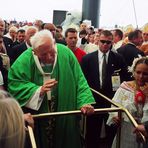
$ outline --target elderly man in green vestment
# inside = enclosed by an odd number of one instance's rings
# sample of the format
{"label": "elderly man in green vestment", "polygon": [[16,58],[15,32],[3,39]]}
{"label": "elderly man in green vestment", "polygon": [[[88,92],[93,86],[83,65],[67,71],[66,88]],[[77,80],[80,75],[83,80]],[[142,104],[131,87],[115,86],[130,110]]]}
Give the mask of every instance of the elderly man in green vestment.
{"label": "elderly man in green vestment", "polygon": [[[96,102],[94,100],[86,80],[76,59],[72,52],[66,46],[58,44],[56,45],[51,33],[46,30],[42,30],[44,31],[37,32],[31,39],[32,48],[27,49],[15,62],[11,67],[8,75],[9,87],[9,91],[18,101],[25,112],[30,112],[33,114],[61,111],[68,111],[72,110],[81,109],[82,113],[86,114],[90,114],[94,112],[94,108],[90,105]],[[35,120],[35,126],[34,130],[36,142],[38,148],[81,148],[80,132],[79,125],[79,116],[65,115],[67,116],[53,117],[46,119]]]}

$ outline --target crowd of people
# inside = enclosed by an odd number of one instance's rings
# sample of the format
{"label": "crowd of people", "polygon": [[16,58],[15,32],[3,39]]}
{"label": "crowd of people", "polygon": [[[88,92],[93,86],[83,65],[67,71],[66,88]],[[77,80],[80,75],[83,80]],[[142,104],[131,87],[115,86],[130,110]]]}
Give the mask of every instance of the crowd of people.
{"label": "crowd of people", "polygon": [[[0,105],[1,121],[0,146],[6,148],[12,147],[28,148],[32,146],[27,138],[25,127],[26,123],[32,127],[34,132],[37,148],[111,148],[116,147],[116,134],[119,127],[121,128],[121,147],[127,148],[132,147],[146,148],[148,144],[140,141],[139,131],[148,139],[148,55],[148,27],[146,26],[141,29],[130,29],[126,32],[116,28],[111,30],[101,29],[95,29],[85,23],[81,23],[79,28],[68,28],[63,31],[60,25],[57,26],[51,23],[45,23],[41,20],[37,20],[33,23],[29,23],[24,25],[10,24],[0,19],[0,90]],[[121,121],[117,113],[111,113],[95,114],[94,109],[103,108],[111,108],[111,104],[102,97],[91,91],[91,88],[100,92],[104,95],[113,100],[127,109],[138,123],[138,127],[134,129],[129,120],[123,113]],[[73,110],[81,110],[82,114],[86,115],[85,129],[86,135],[82,139],[81,132],[80,123],[82,116],[78,115],[59,116],[40,119],[33,119],[32,115],[44,113],[66,111],[71,111]]]}

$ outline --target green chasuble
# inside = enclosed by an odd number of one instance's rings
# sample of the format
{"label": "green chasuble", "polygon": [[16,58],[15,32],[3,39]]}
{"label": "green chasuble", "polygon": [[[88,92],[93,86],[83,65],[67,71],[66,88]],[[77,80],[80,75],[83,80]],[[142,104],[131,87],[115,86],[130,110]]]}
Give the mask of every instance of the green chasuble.
{"label": "green chasuble", "polygon": [[[63,45],[57,44],[57,62],[52,75],[51,74],[51,78],[55,78],[58,82],[56,89],[56,91],[53,91],[55,98],[56,105],[55,111],[68,111],[80,109],[83,105],[95,103],[94,99],[91,92],[86,80],[82,72],[79,64],[73,53],[67,47]],[[39,87],[43,85],[43,77],[42,75],[36,66],[31,48],[29,48],[19,57],[11,67],[9,71],[8,78],[8,87],[9,91],[17,100],[23,108],[27,102],[33,95]],[[75,115],[67,115],[65,116],[60,116],[56,117],[55,124],[55,129],[54,148],[81,148],[80,136],[79,121],[79,117]],[[35,139],[40,142],[38,147],[44,148],[49,147],[45,140],[47,136],[43,133],[48,119],[43,119],[39,121],[38,132],[35,132],[35,136],[39,137]],[[33,112],[36,114],[48,112],[48,103],[46,95],[43,100],[42,104],[38,111]],[[36,122],[35,125],[36,127]]]}

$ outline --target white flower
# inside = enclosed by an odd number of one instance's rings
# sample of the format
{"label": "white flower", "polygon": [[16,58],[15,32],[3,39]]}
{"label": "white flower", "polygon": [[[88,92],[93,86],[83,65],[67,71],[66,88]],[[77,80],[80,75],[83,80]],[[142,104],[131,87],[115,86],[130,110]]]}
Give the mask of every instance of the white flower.
{"label": "white flower", "polygon": [[135,69],[136,64],[139,60],[140,59],[142,58],[135,58],[133,61],[132,65],[130,66],[128,66],[128,71],[133,73],[134,71],[134,67]]}
{"label": "white flower", "polygon": [[136,66],[138,61],[142,59],[142,58],[146,60],[147,58],[148,60],[148,56],[144,57],[142,57],[139,55],[138,54],[139,57],[134,59],[133,62],[134,63],[130,66],[128,66],[128,71],[133,73],[135,69],[135,65]]}

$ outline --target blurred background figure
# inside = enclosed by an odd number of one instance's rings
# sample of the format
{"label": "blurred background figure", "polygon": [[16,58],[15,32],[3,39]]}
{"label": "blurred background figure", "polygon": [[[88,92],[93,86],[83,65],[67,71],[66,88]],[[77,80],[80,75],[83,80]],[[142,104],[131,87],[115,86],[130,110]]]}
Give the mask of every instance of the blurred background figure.
{"label": "blurred background figure", "polygon": [[87,39],[87,31],[85,30],[81,30],[79,33],[78,39],[77,46],[84,50],[84,49],[88,42]]}
{"label": "blurred background figure", "polygon": [[128,34],[133,31],[135,30],[132,24],[130,24],[126,26],[123,28],[124,37],[123,35],[123,43],[124,45],[128,43]]}
{"label": "blurred background figure", "polygon": [[56,27],[58,32],[62,34],[63,34],[63,30],[62,26],[58,25]]}
{"label": "blurred background figure", "polygon": [[143,41],[143,43],[140,48],[145,54],[146,55],[148,55],[148,22],[147,25],[146,23],[142,29]]}
{"label": "blurred background figure", "polygon": [[11,39],[13,43],[17,40],[16,39],[18,28],[14,26],[11,26],[9,29],[8,33],[5,35],[4,36]]}
{"label": "blurred background figure", "polygon": [[5,27],[5,23],[0,17],[0,43],[1,41],[0,46],[0,69],[2,73],[4,81],[4,87],[6,91],[7,89],[7,80],[8,70],[10,66],[10,61],[9,57],[10,53],[11,50],[10,50],[12,46],[13,42],[10,38],[4,36]]}
{"label": "blurred background figure", "polygon": [[16,41],[14,42],[12,46],[14,46],[24,42],[25,40],[25,30],[23,29],[18,29],[16,37]]}
{"label": "blurred background figure", "polygon": [[113,35],[113,48],[116,50],[123,45],[123,32],[119,29],[115,29],[112,31]]}
{"label": "blurred background figure", "polygon": [[63,28],[63,32],[64,34],[66,29],[67,30],[69,28],[75,28],[78,32],[79,28],[79,27],[82,16],[81,12],[74,10],[70,11],[69,10],[66,14],[66,18],[65,19],[62,23],[61,25]]}
{"label": "blurred background figure", "polygon": [[11,66],[17,58],[26,50],[31,47],[30,38],[39,30],[34,26],[28,26],[25,32],[25,40],[21,43],[12,47],[11,52],[10,61]]}
{"label": "blurred background figure", "polygon": [[86,23],[85,24],[84,22],[80,24],[80,30],[79,28],[80,31],[85,30],[87,30],[88,27]]}
{"label": "blurred background figure", "polygon": [[81,62],[82,58],[85,54],[86,55],[85,51],[84,51],[78,47],[77,48],[78,35],[77,30],[74,28],[68,28],[65,33],[65,40],[68,48],[73,52],[77,59],[80,64]]}
{"label": "blurred background figure", "polygon": [[49,30],[52,34],[54,39],[55,39],[56,33],[57,28],[56,27],[54,24],[50,23],[45,23],[43,29],[45,29]]}
{"label": "blurred background figure", "polygon": [[89,33],[87,37],[87,40],[88,44],[86,44],[84,50],[87,54],[95,51],[98,50],[99,47],[95,44],[95,32],[91,32],[93,33]]}
{"label": "blurred background figure", "polygon": [[[128,41],[129,41],[126,45],[122,46],[121,47],[117,49],[117,52],[122,55],[125,60],[125,61],[127,65],[127,66],[131,66],[133,62],[134,59],[138,57],[145,56],[144,52],[143,52],[137,47],[140,47],[141,46],[143,42],[142,32],[141,30],[137,30],[137,29],[133,31],[128,34]],[[131,80],[133,79],[132,77],[132,73],[131,76]]]}
{"label": "blurred background figure", "polygon": [[43,22],[42,20],[35,20],[34,25],[38,30],[38,31],[42,30],[42,26]]}

